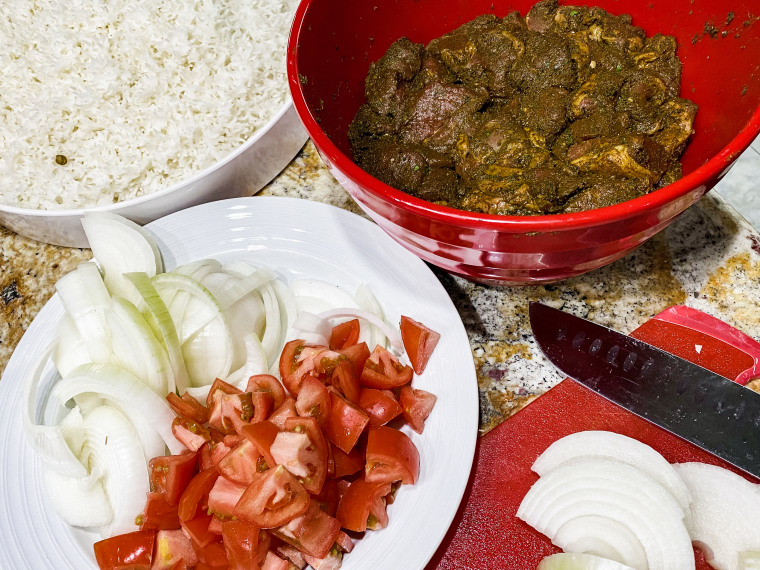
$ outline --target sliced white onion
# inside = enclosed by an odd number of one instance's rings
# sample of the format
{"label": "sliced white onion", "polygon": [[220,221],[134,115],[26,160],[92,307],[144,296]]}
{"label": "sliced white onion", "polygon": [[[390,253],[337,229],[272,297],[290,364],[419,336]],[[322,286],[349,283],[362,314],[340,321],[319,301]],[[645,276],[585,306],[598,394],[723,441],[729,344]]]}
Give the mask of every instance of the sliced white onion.
{"label": "sliced white onion", "polygon": [[[312,313],[305,311],[301,311],[292,326],[292,330],[288,334],[288,338],[300,338],[311,344],[315,344],[324,346],[328,346],[332,327],[328,320]],[[307,334],[309,338],[305,338]]]}
{"label": "sliced white onion", "polygon": [[56,335],[56,342],[52,357],[55,366],[61,376],[65,375],[71,370],[82,364],[88,363],[92,361],[88,348],[87,342],[82,338],[72,318],[65,312],[57,326]]}
{"label": "sliced white onion", "polygon": [[311,279],[299,279],[291,282],[291,289],[295,298],[312,299],[316,299],[327,308],[350,307],[355,308],[359,308],[353,296],[346,292],[338,286],[321,280]]}
{"label": "sliced white onion", "polygon": [[218,260],[212,259],[201,259],[184,264],[172,270],[171,272],[186,275],[200,282],[207,274],[221,271],[222,265]]}
{"label": "sliced white onion", "polygon": [[266,320],[266,313],[263,301],[258,291],[253,291],[234,304],[224,312],[234,344],[234,357],[232,365],[235,369],[243,364],[246,357],[246,350],[243,339],[249,334],[254,334],[260,339],[265,328]]}
{"label": "sliced white onion", "polygon": [[167,353],[162,343],[158,341],[149,325],[138,309],[130,301],[114,295],[111,300],[111,311],[106,315],[111,333],[111,342],[114,362],[132,373],[161,396],[166,396],[170,385],[174,385],[173,374]]}
{"label": "sliced white onion", "polygon": [[87,471],[75,455],[81,448],[83,440],[71,441],[75,448],[73,452],[60,425],[65,424],[76,433],[76,425],[81,428],[83,420],[78,408],[73,408],[58,425],[47,426],[39,424],[37,418],[37,395],[43,372],[48,361],[51,349],[44,351],[36,365],[23,380],[22,393],[22,417],[24,429],[28,442],[48,467],[63,475],[79,477],[87,475]]}
{"label": "sliced white onion", "polygon": [[55,398],[62,404],[80,394],[87,393],[95,393],[115,404],[129,417],[135,419],[135,423],[143,421],[157,431],[172,454],[180,454],[185,447],[173,436],[171,425],[175,416],[165,399],[159,396],[141,381],[128,371],[114,364],[87,364],[79,367],[56,384],[51,392],[51,396]]}
{"label": "sliced white onion", "polygon": [[270,366],[274,364],[278,357],[284,343],[285,332],[282,324],[279,301],[272,285],[268,282],[260,290],[265,309],[266,321],[264,333],[261,339],[261,343],[267,356],[267,360]]}
{"label": "sliced white onion", "polygon": [[101,536],[106,537],[138,530],[135,520],[144,508],[147,493],[150,489],[147,464],[143,451],[134,431],[132,422],[121,412],[110,406],[104,405],[94,409],[85,417],[86,429],[86,441],[83,456],[88,462],[90,469],[97,469],[102,475],[102,482],[114,516],[107,525],[101,527]]}
{"label": "sliced white onion", "polygon": [[274,290],[278,303],[280,309],[281,323],[282,330],[286,331],[291,328],[298,314],[298,310],[295,299],[289,287],[279,280],[275,280],[270,283]]}
{"label": "sliced white onion", "polygon": [[631,567],[612,560],[606,559],[602,557],[589,554],[577,553],[558,553],[544,558],[538,565],[537,570],[631,570]]}
{"label": "sliced white onion", "polygon": [[79,265],[76,270],[70,272],[57,281],[55,287],[64,308],[73,321],[87,349],[92,361],[97,362],[108,362],[111,356],[109,333],[105,320],[105,312],[110,309],[110,297],[97,267],[94,263],[88,262]]}
{"label": "sliced white onion", "polygon": [[639,540],[646,553],[650,570],[693,569],[695,564],[690,538],[683,521],[683,512],[679,504],[663,486],[638,468],[613,459],[597,457],[580,457],[563,463],[538,480],[526,495],[518,509],[517,516],[553,540],[559,528],[574,517],[593,515],[612,519],[628,527]]}
{"label": "sliced white onion", "polygon": [[106,212],[86,213],[82,220],[82,225],[97,263],[103,271],[105,284],[111,294],[126,298],[133,302],[137,302],[136,292],[131,284],[122,275],[129,272],[144,272],[150,277],[163,271],[163,264],[160,252],[153,237],[139,225],[121,216]]}
{"label": "sliced white onion", "polygon": [[614,520],[594,515],[574,517],[569,520],[558,529],[552,542],[566,552],[579,553],[587,553],[613,560],[631,567],[637,570],[647,570],[648,566],[646,553],[638,538],[634,535],[628,527]]}
{"label": "sliced white onion", "polygon": [[648,474],[665,487],[676,499],[681,506],[684,514],[688,516],[691,497],[688,489],[672,465],[659,453],[648,445],[630,437],[613,432],[600,430],[588,430],[571,434],[556,441],[545,450],[534,463],[531,469],[542,477],[566,461],[582,456],[595,456],[612,458],[637,467]]}
{"label": "sliced white onion", "polygon": [[124,274],[126,278],[134,284],[142,300],[142,306],[138,306],[156,336],[162,343],[167,352],[172,370],[175,386],[168,386],[168,391],[178,391],[182,393],[187,387],[189,383],[188,372],[184,360],[176,328],[167,307],[151,282],[150,278],[144,273],[137,272]]}
{"label": "sliced white onion", "polygon": [[185,298],[179,295],[188,295],[187,303],[182,303],[182,312],[178,314],[171,310],[177,304],[173,302],[169,309],[181,346],[182,355],[191,385],[198,386],[212,383],[215,378],[224,378],[230,373],[234,355],[234,343],[225,315],[211,292],[192,278],[179,274],[166,273],[154,277],[151,282],[162,299],[174,297],[175,301]]}
{"label": "sliced white onion", "polygon": [[[389,341],[392,347],[400,354],[404,353],[403,343],[399,333],[392,327],[386,323],[383,319],[372,313],[363,309],[338,308],[332,310],[326,311],[319,314],[321,318],[330,320],[334,319],[357,318],[365,320],[370,324],[378,328]],[[374,347],[369,346],[371,351]]]}
{"label": "sliced white onion", "polygon": [[264,285],[276,279],[276,275],[270,270],[263,267],[244,277],[240,277],[229,273],[216,273],[207,275],[201,282],[210,290],[223,310],[227,309],[244,297],[253,291],[259,289]]}
{"label": "sliced white onion", "polygon": [[[381,321],[385,322],[385,317],[381,306],[370,288],[365,282],[358,286],[354,296],[356,304],[362,309],[378,317]],[[387,348],[388,337],[379,329],[370,323],[362,323],[361,331],[359,340],[366,342],[370,349],[376,345],[380,345]],[[402,352],[396,349],[399,354]]]}
{"label": "sliced white onion", "polygon": [[750,482],[733,472],[717,466],[704,463],[690,462],[675,465],[676,470],[691,492],[692,498],[692,514],[689,529],[692,538],[705,552],[706,560],[713,568],[729,570],[737,568],[737,553],[748,551],[760,551],[760,486]]}
{"label": "sliced white onion", "polygon": [[50,469],[46,469],[43,474],[44,486],[49,503],[64,522],[72,526],[85,528],[105,526],[113,520],[113,511],[102,483],[98,478],[92,485],[82,485],[82,478],[64,475]]}
{"label": "sliced white onion", "polygon": [[760,550],[756,551],[746,551],[740,552],[738,556],[739,560],[739,570],[760,570]]}

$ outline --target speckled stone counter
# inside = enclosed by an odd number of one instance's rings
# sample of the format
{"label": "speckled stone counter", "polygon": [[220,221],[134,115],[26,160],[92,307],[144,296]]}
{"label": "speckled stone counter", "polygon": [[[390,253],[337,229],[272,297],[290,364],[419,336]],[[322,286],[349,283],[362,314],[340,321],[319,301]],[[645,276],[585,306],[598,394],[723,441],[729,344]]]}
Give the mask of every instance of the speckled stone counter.
{"label": "speckled stone counter", "polygon": [[[541,356],[531,336],[527,316],[528,301],[538,300],[628,333],[670,305],[683,304],[701,309],[760,339],[760,235],[716,194],[710,194],[657,236],[626,257],[602,269],[557,284],[525,287],[493,287],[476,284],[434,268],[433,270],[451,296],[468,331],[480,389],[481,433],[489,430],[561,380],[560,374]],[[54,291],[55,280],[91,255],[89,251],[41,245],[15,235],[0,227],[0,374],[24,330]],[[329,203],[362,215],[361,211],[325,168],[312,144],[308,143],[291,164],[258,195],[289,196]]]}

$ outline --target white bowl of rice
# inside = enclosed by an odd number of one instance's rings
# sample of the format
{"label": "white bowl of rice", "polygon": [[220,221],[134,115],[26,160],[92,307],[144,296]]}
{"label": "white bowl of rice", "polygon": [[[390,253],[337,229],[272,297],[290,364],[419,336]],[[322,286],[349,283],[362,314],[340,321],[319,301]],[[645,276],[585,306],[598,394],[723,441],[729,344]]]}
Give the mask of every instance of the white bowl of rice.
{"label": "white bowl of rice", "polygon": [[0,223],[19,234],[43,242],[65,246],[88,247],[79,219],[88,211],[110,211],[143,224],[180,209],[208,201],[255,194],[290,162],[308,138],[290,100],[285,67],[287,37],[298,0],[77,0],[62,7],[59,1],[0,2],[0,67],[3,71],[3,88],[0,92]]}

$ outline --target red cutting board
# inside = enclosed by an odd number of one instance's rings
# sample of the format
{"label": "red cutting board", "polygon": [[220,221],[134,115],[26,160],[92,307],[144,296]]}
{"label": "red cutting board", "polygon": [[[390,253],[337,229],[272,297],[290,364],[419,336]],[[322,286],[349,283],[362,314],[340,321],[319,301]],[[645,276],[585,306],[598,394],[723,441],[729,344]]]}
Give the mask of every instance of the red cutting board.
{"label": "red cutting board", "polygon": [[[671,462],[701,461],[731,468],[728,464],[606,400],[571,380],[565,380],[479,439],[471,477],[459,511],[440,547],[426,570],[535,570],[542,557],[559,551],[547,538],[516,518],[515,514],[522,499],[537,477],[530,469],[536,458],[552,443],[565,435],[584,430],[609,430],[635,438],[650,445]],[[749,354],[711,335],[656,318],[646,323],[631,335],[698,364],[733,380],[757,363],[760,353]],[[696,551],[698,570],[709,570],[701,553]],[[752,345],[760,346],[750,340],[744,347],[752,352]]]}

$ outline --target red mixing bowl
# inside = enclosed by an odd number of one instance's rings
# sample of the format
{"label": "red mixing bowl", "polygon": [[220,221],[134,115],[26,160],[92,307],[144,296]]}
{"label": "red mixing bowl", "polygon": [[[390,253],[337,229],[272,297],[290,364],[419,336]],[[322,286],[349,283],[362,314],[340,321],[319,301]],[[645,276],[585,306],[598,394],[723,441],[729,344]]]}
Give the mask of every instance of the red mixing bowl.
{"label": "red mixing bowl", "polygon": [[734,162],[760,132],[760,24],[757,0],[624,0],[564,2],[560,4],[595,5],[616,14],[627,13],[650,35],[661,33],[676,36],[683,65],[682,96],[699,104],[695,132],[682,159],[685,175],[681,180],[651,194],[616,205],[580,213],[539,216],[499,216],[467,212],[426,202],[393,188],[364,172],[353,162],[347,134],[350,122],[364,101],[364,81],[370,63],[379,59],[393,42],[404,35],[416,43],[425,43],[486,12],[501,17],[516,9],[524,16],[534,2],[529,0],[302,0],[295,17],[288,48],[288,77],[296,109],[328,169],[375,222],[401,244],[426,261],[458,275],[481,282],[500,284],[531,284],[556,281],[596,269],[627,254],[662,229],[707,192],[726,174]]}

